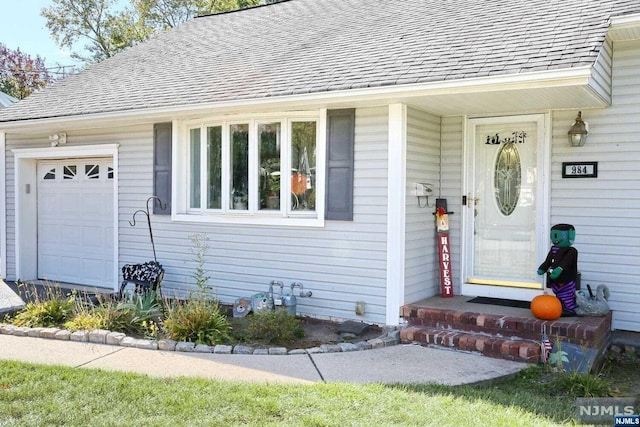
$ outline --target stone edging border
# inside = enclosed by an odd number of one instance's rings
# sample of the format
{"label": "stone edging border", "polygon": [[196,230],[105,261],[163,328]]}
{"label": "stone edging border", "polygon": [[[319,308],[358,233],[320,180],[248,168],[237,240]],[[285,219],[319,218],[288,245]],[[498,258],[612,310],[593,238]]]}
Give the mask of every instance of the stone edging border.
{"label": "stone edging border", "polygon": [[192,353],[239,354],[248,355],[285,355],[331,353],[358,351],[380,348],[400,344],[400,330],[391,330],[377,338],[355,343],[323,344],[317,347],[289,350],[285,347],[257,348],[248,344],[226,345],[219,345],[211,346],[189,342],[179,342],[172,340],[137,339],[120,332],[112,332],[107,330],[79,331],[72,332],[68,330],[56,328],[28,327],[19,327],[8,324],[0,324],[0,334],[16,336],[52,339],[63,341],[83,342],[152,350],[172,351]]}

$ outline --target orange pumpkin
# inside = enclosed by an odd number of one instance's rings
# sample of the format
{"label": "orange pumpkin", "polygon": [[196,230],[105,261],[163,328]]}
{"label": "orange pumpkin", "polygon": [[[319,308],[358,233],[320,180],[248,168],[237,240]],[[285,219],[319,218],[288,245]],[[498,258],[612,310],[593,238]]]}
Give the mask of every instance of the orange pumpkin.
{"label": "orange pumpkin", "polygon": [[530,307],[532,313],[536,318],[544,320],[555,320],[561,317],[562,311],[562,306],[560,300],[556,296],[547,294],[546,294],[536,296],[531,302]]}

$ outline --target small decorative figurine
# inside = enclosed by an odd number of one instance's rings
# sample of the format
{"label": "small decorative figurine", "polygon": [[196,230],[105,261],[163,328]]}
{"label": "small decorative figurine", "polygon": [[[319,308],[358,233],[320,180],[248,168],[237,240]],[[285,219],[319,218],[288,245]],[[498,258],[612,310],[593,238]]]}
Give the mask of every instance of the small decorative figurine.
{"label": "small decorative figurine", "polygon": [[577,272],[578,251],[572,247],[576,235],[574,226],[569,224],[558,224],[551,227],[550,236],[552,246],[545,260],[539,267],[537,271],[538,276],[549,272],[547,286],[551,288],[562,304],[563,311],[562,316],[571,316],[575,315],[576,309],[576,293],[577,287],[576,282],[578,271]]}
{"label": "small decorative figurine", "polygon": [[584,291],[577,291],[576,296],[577,308],[575,313],[579,316],[606,316],[610,310],[607,301],[610,295],[609,290],[606,285],[600,284],[596,290],[596,295],[593,295],[590,285],[587,285],[589,296],[586,295]]}

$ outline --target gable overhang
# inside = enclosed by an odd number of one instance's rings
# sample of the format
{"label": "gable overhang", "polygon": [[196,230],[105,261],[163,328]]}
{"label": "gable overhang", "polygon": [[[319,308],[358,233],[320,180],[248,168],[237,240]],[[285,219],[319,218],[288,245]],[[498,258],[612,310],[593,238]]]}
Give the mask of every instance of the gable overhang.
{"label": "gable overhang", "polygon": [[640,14],[631,14],[611,18],[611,23],[607,37],[615,43],[616,42],[635,41],[640,40]]}
{"label": "gable overhang", "polygon": [[586,66],[577,68],[465,79],[325,92],[256,99],[246,99],[203,104],[178,105],[148,109],[138,109],[56,117],[0,122],[0,132],[15,133],[32,133],[41,131],[82,129],[129,125],[181,119],[191,119],[208,115],[269,112],[273,111],[326,108],[363,107],[401,103],[411,105],[438,116],[501,114],[511,114],[552,109],[601,108],[610,105],[610,99],[600,93],[593,83],[593,66]]}

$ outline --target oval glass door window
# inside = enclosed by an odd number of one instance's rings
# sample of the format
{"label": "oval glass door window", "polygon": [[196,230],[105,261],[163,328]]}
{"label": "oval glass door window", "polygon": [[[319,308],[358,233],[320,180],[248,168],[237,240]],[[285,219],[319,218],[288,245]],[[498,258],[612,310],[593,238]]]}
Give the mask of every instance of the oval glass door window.
{"label": "oval glass door window", "polygon": [[521,179],[521,165],[520,156],[515,143],[507,143],[502,145],[497,155],[494,178],[494,188],[496,200],[499,209],[503,215],[508,216],[512,214],[517,206],[520,195]]}

